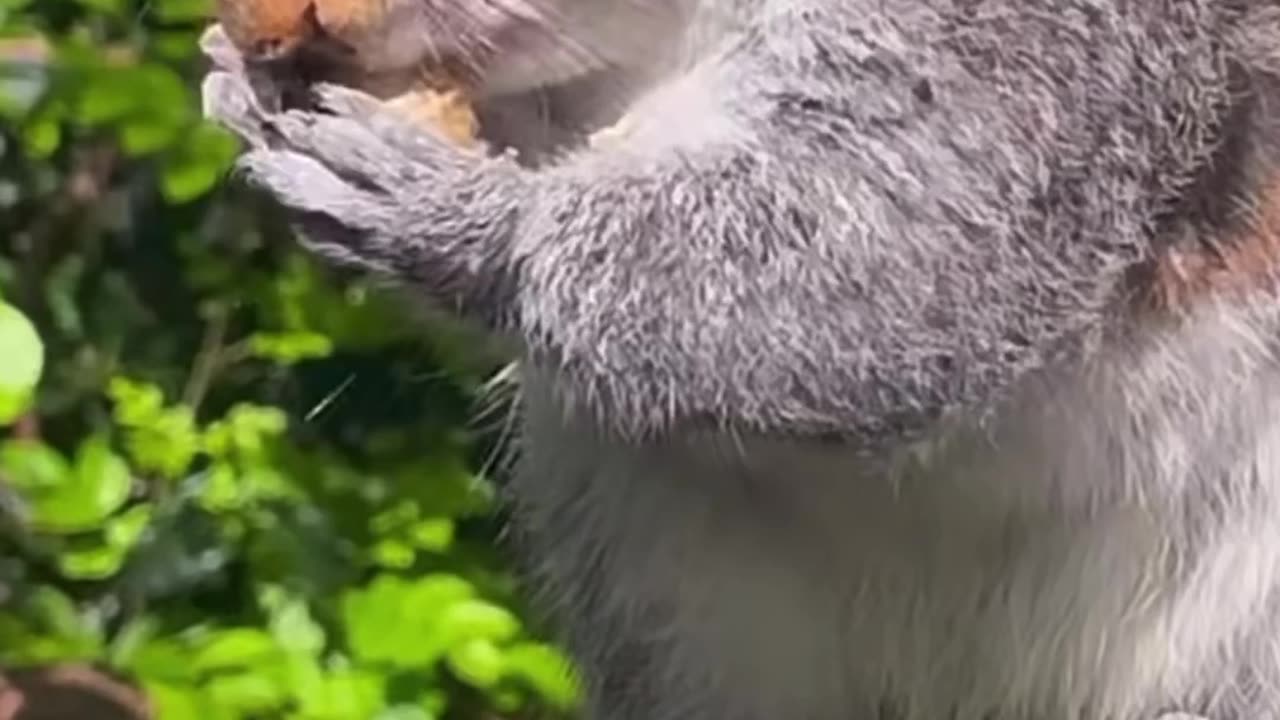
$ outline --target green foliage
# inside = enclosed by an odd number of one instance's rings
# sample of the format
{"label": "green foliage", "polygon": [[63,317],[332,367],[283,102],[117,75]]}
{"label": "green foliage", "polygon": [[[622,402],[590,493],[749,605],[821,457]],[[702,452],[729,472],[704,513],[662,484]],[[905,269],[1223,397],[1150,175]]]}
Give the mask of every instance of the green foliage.
{"label": "green foliage", "polygon": [[199,117],[197,38],[209,16],[208,0],[0,0],[0,357],[0,667],[86,661],[122,672],[145,690],[162,719],[416,720],[570,715],[579,694],[566,660],[532,624],[494,540],[501,523],[484,468],[497,440],[468,421],[494,360],[458,330],[406,319],[404,305],[358,281],[338,283],[300,255],[270,207],[224,181],[238,149],[235,140]]}
{"label": "green foliage", "polygon": [[0,349],[4,350],[5,360],[0,366],[0,422],[10,422],[22,414],[30,404],[43,367],[43,346],[35,329],[27,318],[21,312],[9,305],[0,303]]}

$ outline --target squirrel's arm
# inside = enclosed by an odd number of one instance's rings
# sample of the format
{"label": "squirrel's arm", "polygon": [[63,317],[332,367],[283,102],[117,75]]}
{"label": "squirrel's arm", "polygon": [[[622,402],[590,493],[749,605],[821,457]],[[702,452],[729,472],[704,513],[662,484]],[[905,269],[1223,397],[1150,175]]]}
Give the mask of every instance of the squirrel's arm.
{"label": "squirrel's arm", "polygon": [[[869,441],[919,428],[948,410],[991,402],[1016,379],[1096,331],[1128,268],[1149,254],[1162,206],[1209,153],[1228,98],[1227,73],[1237,49],[1229,40],[1244,21],[1222,1],[1021,0],[979,3],[907,0],[840,2],[793,1],[760,18],[713,56],[637,103],[622,137],[534,172],[503,159],[481,159],[394,124],[338,89],[323,94],[335,115],[292,114],[265,120],[277,139],[245,160],[250,177],[296,211],[311,245],[329,258],[389,273],[522,338],[531,357],[554,373],[565,402],[594,413],[606,427],[633,437],[657,435],[681,423],[710,423],[744,430],[853,436]],[[214,79],[207,87],[217,113],[245,128],[232,78]]]}

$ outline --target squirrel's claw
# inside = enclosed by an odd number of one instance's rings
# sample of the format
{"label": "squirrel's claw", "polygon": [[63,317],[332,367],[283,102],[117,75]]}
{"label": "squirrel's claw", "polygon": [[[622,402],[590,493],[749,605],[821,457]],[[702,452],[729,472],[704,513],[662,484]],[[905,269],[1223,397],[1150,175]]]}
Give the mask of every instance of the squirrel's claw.
{"label": "squirrel's claw", "polygon": [[287,210],[304,246],[325,260],[335,265],[394,276],[397,268],[395,245],[401,231],[402,210],[383,196],[354,186],[334,173],[320,161],[302,153],[274,149],[251,152],[238,162],[237,170],[247,184],[270,194]]}
{"label": "squirrel's claw", "polygon": [[364,123],[348,117],[319,115],[311,113],[293,111],[270,118],[267,123],[284,148],[321,160],[328,170],[359,187],[365,187],[375,192],[390,195],[403,184],[423,180],[426,172]]}
{"label": "squirrel's claw", "polygon": [[266,115],[250,85],[244,76],[235,72],[215,71],[206,77],[202,85],[203,114],[206,118],[225,126],[241,137],[250,147],[259,148],[267,146],[266,127]]}
{"label": "squirrel's claw", "polygon": [[243,71],[244,64],[242,55],[229,38],[220,24],[215,24],[207,28],[201,36],[199,42],[200,50],[212,63],[215,68],[228,71],[239,72]]}

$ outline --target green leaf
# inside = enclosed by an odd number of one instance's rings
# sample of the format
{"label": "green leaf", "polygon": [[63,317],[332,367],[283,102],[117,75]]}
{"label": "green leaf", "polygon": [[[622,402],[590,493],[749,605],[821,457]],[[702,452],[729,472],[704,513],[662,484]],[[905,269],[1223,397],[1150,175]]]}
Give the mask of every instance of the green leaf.
{"label": "green leaf", "polygon": [[473,586],[458,576],[440,574],[428,576],[414,582],[388,575],[379,576],[365,589],[348,593],[343,597],[342,610],[349,645],[357,658],[368,663],[387,663],[404,668],[421,668],[430,666],[442,657],[451,640],[442,624],[445,611],[454,604],[473,597],[475,593]]}
{"label": "green leaf", "polygon": [[9,485],[18,490],[32,493],[49,491],[69,482],[72,473],[71,464],[59,453],[49,446],[34,440],[17,440],[0,444],[0,469]]}
{"label": "green leaf", "polygon": [[212,513],[222,513],[236,510],[244,506],[246,498],[242,491],[235,467],[229,463],[219,462],[213,464],[205,476],[205,480],[201,490],[200,505]]}
{"label": "green leaf", "polygon": [[466,599],[454,603],[444,610],[441,621],[450,638],[467,639],[481,639],[493,642],[502,642],[512,638],[520,631],[520,624],[517,618],[506,609],[479,599]]}
{"label": "green leaf", "polygon": [[74,111],[76,120],[88,126],[104,125],[126,117],[135,110],[139,99],[133,90],[137,83],[137,73],[131,69],[117,68],[108,72],[96,73],[92,81],[82,87]]}
{"label": "green leaf", "polygon": [[183,684],[196,681],[197,675],[191,663],[192,654],[185,645],[176,639],[165,637],[159,637],[144,642],[133,652],[123,658],[121,668],[140,678],[157,681]]}
{"label": "green leaf", "polygon": [[146,64],[128,70],[128,95],[136,101],[127,118],[118,125],[122,150],[128,155],[136,157],[156,153],[176,145],[197,117],[188,103],[185,81],[174,69],[158,64]]}
{"label": "green leaf", "polygon": [[554,707],[564,710],[574,709],[580,701],[581,691],[577,678],[568,660],[553,647],[540,643],[517,643],[505,649],[504,663],[506,675],[521,681],[540,695],[542,699]]}
{"label": "green leaf", "polygon": [[82,443],[77,454],[75,468],[78,489],[90,491],[85,506],[88,516],[98,520],[103,519],[121,507],[128,497],[132,482],[130,470],[126,462],[111,450],[106,440],[100,437],[92,437]]}
{"label": "green leaf", "polygon": [[104,580],[117,574],[126,561],[127,553],[120,548],[104,545],[100,545],[81,549],[64,550],[58,554],[57,561],[59,570],[64,577],[74,580],[89,581]]}
{"label": "green leaf", "polygon": [[76,580],[105,580],[120,572],[128,556],[141,538],[151,520],[152,510],[150,505],[137,505],[105,521],[104,532],[98,537],[73,539],[69,547],[58,553],[58,568],[65,577]]}
{"label": "green leaf", "polygon": [[153,641],[160,630],[159,625],[152,616],[143,616],[131,619],[119,630],[109,644],[107,662],[116,670],[129,671],[149,642]]}
{"label": "green leaf", "polygon": [[64,260],[51,270],[45,284],[45,297],[52,322],[52,327],[57,332],[68,337],[79,338],[83,337],[83,314],[77,294],[81,288],[85,270],[86,262],[83,256],[73,255]]}
{"label": "green leaf", "polygon": [[447,661],[450,668],[459,679],[477,688],[485,689],[493,687],[501,678],[504,667],[504,659],[502,654],[492,642],[477,638],[450,648],[447,655]]}
{"label": "green leaf", "polygon": [[271,611],[270,624],[271,633],[280,647],[291,652],[312,655],[316,655],[324,648],[326,639],[324,630],[313,618],[305,602],[296,598],[283,601]]}
{"label": "green leaf", "polygon": [[373,516],[370,520],[369,527],[372,532],[378,535],[388,535],[395,534],[412,524],[419,516],[419,509],[417,503],[411,500],[406,500],[395,503],[385,510]]}
{"label": "green leaf", "polygon": [[70,636],[81,634],[85,627],[79,611],[72,599],[62,592],[51,587],[41,586],[30,597],[30,608],[34,617],[42,621],[43,625],[56,633]]}
{"label": "green leaf", "polygon": [[128,436],[128,448],[140,471],[153,473],[166,478],[176,478],[188,469],[200,450],[200,437],[193,411],[187,406],[170,407],[158,413],[149,424],[132,428]]}
{"label": "green leaf", "polygon": [[123,12],[128,5],[126,0],[77,0],[81,5],[104,14],[117,15]]}
{"label": "green leaf", "polygon": [[387,539],[377,542],[371,550],[372,562],[381,567],[391,569],[404,570],[411,567],[416,557],[415,549],[407,543],[394,539]]}
{"label": "green leaf", "polygon": [[384,704],[386,678],[382,676],[358,669],[336,669],[328,676],[324,695],[325,701],[324,708],[331,718],[366,718],[372,716],[381,710]]}
{"label": "green leaf", "polygon": [[92,437],[82,443],[77,455],[74,470],[59,483],[29,497],[32,524],[42,531],[54,533],[78,533],[95,529],[127,502],[132,486],[132,476],[128,465],[112,451],[102,438]]}
{"label": "green leaf", "polygon": [[290,694],[299,707],[302,714],[307,716],[322,715],[327,709],[324,697],[327,690],[327,679],[318,659],[310,654],[292,653],[285,659],[283,679],[287,686]]}
{"label": "green leaf", "polygon": [[289,698],[288,688],[277,681],[267,673],[259,672],[243,672],[226,675],[220,675],[209,680],[206,686],[206,691],[214,704],[238,715],[258,716],[279,708],[284,705]]}
{"label": "green leaf", "polygon": [[222,720],[227,718],[225,711],[220,708],[210,706],[209,700],[198,688],[177,684],[153,681],[144,681],[142,686],[150,702],[155,709],[156,720]]}
{"label": "green leaf", "polygon": [[62,128],[57,118],[48,116],[38,116],[30,121],[23,131],[23,139],[28,153],[37,158],[46,158],[54,154],[62,144]]}
{"label": "green leaf", "polygon": [[425,708],[414,705],[395,705],[385,709],[373,718],[373,720],[436,720],[436,717]]}
{"label": "green leaf", "polygon": [[233,407],[223,419],[210,424],[205,433],[205,451],[217,458],[225,458],[233,456],[256,458],[266,449],[268,441],[283,434],[288,426],[288,416],[282,411],[276,408],[241,403]]}
{"label": "green leaf", "polygon": [[104,647],[104,639],[101,628],[82,612],[73,600],[63,592],[50,586],[40,586],[30,593],[22,607],[23,614],[30,628],[38,632],[31,637],[31,645],[23,648],[24,655],[34,661],[47,663],[78,660],[92,660],[98,657]]}
{"label": "green leaf", "polygon": [[0,302],[0,357],[5,358],[0,364],[0,424],[11,422],[27,410],[44,367],[44,348],[38,333],[25,315],[9,304]]}
{"label": "green leaf", "polygon": [[153,474],[172,479],[187,471],[201,449],[201,437],[192,408],[184,406],[165,407],[163,391],[151,384],[135,382],[123,377],[113,377],[108,386],[108,394],[113,402],[113,416],[127,431],[125,435],[125,447],[140,472]]}
{"label": "green leaf", "polygon": [[122,425],[130,427],[145,425],[151,422],[162,411],[164,404],[164,396],[161,389],[151,384],[136,382],[124,377],[117,376],[111,379],[107,388],[107,392],[113,403],[113,418]]}
{"label": "green leaf", "polygon": [[249,342],[250,351],[256,356],[283,365],[291,365],[304,360],[326,357],[333,352],[333,341],[328,337],[318,333],[302,331],[283,333],[257,333],[250,337]]}
{"label": "green leaf", "polygon": [[155,0],[152,4],[157,19],[167,23],[187,23],[207,20],[212,16],[214,11],[212,0]]}
{"label": "green leaf", "polygon": [[154,514],[152,506],[148,504],[139,504],[112,518],[107,522],[104,533],[105,540],[110,547],[123,551],[131,550],[139,541],[149,526]]}
{"label": "green leaf", "polygon": [[527,704],[525,694],[514,688],[500,686],[489,689],[487,696],[496,711],[504,715],[516,713]]}
{"label": "green leaf", "polygon": [[413,543],[420,549],[436,552],[445,552],[451,548],[455,539],[456,525],[451,518],[431,518],[420,521],[414,525],[410,532]]}
{"label": "green leaf", "polygon": [[156,712],[157,720],[205,720],[207,714],[201,706],[206,702],[193,688],[149,682],[143,684],[144,690]]}
{"label": "green leaf", "polygon": [[204,123],[196,126],[183,143],[174,147],[164,160],[161,178],[161,190],[170,202],[183,203],[196,199],[214,188],[230,169],[239,149],[238,141],[226,131],[209,123]]}
{"label": "green leaf", "polygon": [[259,663],[277,661],[281,655],[280,649],[271,635],[257,628],[237,628],[217,632],[208,638],[192,660],[192,665],[196,672],[201,673],[248,668]]}
{"label": "green leaf", "polygon": [[480,515],[491,511],[493,499],[492,488],[472,472],[461,452],[452,449],[431,448],[418,451],[413,461],[404,463],[395,469],[393,476],[394,485],[399,491],[419,499],[424,513],[431,516],[459,518]]}

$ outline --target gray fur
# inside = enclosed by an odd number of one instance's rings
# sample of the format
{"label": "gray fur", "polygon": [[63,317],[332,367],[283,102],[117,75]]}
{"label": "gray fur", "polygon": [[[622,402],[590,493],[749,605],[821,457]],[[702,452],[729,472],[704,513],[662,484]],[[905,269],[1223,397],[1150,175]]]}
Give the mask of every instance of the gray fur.
{"label": "gray fur", "polygon": [[1215,244],[1241,223],[1230,200],[1250,204],[1272,174],[1280,5],[1226,0],[706,0],[690,7],[657,73],[651,54],[618,72],[661,79],[629,95],[619,131],[531,163],[470,154],[405,126],[353,92],[324,88],[318,111],[267,115],[237,73],[214,73],[205,85],[210,112],[253,140],[245,175],[294,211],[307,245],[328,259],[385,273],[517,342],[525,358],[523,457],[511,490],[524,546],[590,677],[594,718],[754,720],[1132,720],[1178,709],[1220,720],[1280,719],[1280,376],[1271,296],[1204,299],[1174,319],[1134,311],[1137,272],[1171,244]]}

